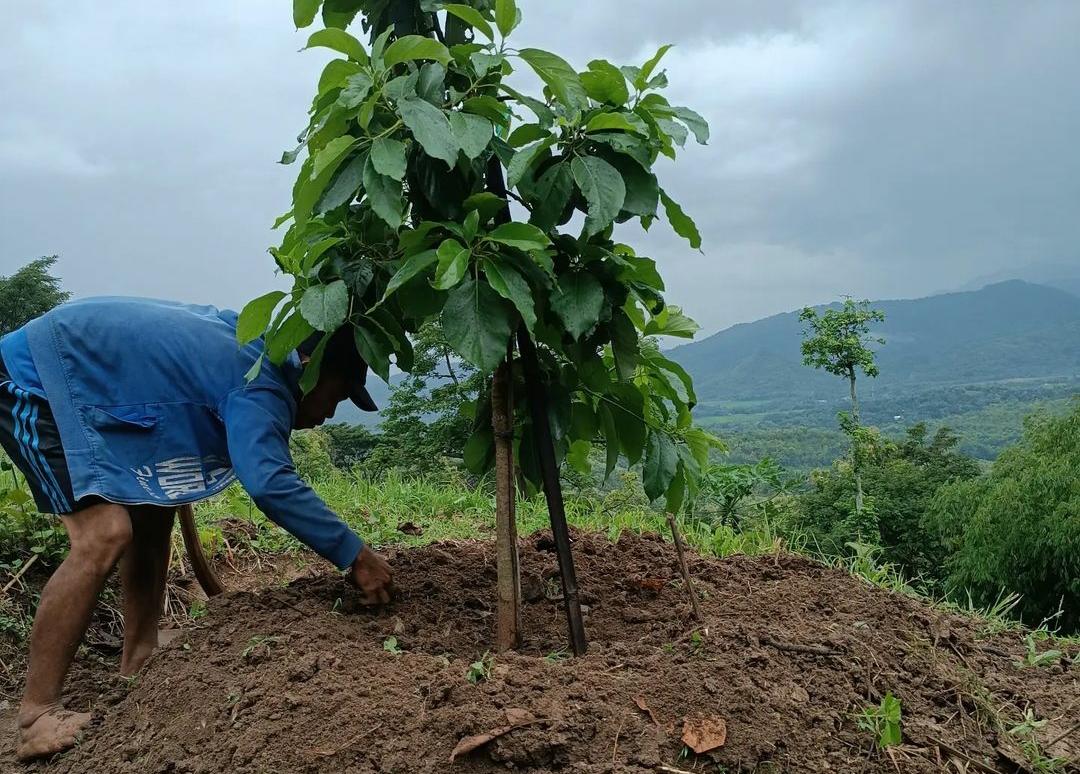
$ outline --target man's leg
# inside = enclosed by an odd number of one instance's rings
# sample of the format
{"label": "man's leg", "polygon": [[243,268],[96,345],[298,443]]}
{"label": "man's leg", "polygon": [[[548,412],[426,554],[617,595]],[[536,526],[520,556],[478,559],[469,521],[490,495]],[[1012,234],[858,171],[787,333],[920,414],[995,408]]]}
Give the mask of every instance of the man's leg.
{"label": "man's leg", "polygon": [[124,645],[120,672],[127,677],[136,673],[158,645],[158,627],[163,607],[175,509],[147,506],[131,507],[132,542],[120,560],[119,570],[123,595],[124,621]]}
{"label": "man's leg", "polygon": [[132,541],[131,520],[125,507],[109,503],[101,503],[62,517],[71,543],[70,553],[43,588],[30,639],[30,656],[25,690],[18,718],[19,736],[17,754],[20,759],[47,756],[73,746],[80,731],[90,720],[90,714],[66,712],[59,703],[64,681],[79,644],[87,628],[99,593],[110,571]]}

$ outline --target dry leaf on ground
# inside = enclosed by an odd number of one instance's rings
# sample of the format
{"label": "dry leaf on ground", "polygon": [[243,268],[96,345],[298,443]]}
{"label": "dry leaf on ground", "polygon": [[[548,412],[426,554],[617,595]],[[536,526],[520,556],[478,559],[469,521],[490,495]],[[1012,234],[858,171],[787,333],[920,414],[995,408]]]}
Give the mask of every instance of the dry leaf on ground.
{"label": "dry leaf on ground", "polygon": [[725,744],[727,735],[726,721],[722,718],[716,717],[696,717],[684,719],[684,724],[682,738],[683,743],[697,754],[702,754],[711,750],[721,747]]}

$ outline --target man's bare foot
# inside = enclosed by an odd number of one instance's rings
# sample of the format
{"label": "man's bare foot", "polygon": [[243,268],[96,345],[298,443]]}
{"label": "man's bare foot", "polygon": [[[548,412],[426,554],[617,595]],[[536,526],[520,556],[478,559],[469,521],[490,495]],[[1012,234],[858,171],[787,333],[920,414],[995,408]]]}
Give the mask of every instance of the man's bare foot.
{"label": "man's bare foot", "polygon": [[26,761],[50,756],[73,747],[79,739],[82,731],[91,721],[91,713],[79,713],[57,708],[45,712],[24,728],[20,723],[18,743],[16,753],[19,760]]}

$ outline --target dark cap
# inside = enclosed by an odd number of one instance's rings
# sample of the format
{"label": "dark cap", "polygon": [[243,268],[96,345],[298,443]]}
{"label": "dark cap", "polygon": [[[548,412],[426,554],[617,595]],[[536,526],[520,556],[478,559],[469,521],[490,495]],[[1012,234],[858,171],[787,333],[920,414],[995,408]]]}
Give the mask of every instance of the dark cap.
{"label": "dark cap", "polygon": [[[349,326],[344,326],[333,333],[323,352],[321,370],[337,373],[344,376],[348,385],[348,394],[351,401],[362,410],[372,412],[379,410],[366,387],[368,366],[358,352]],[[311,356],[325,334],[317,333],[307,338],[297,349],[302,355]]]}
{"label": "dark cap", "polygon": [[364,411],[373,412],[378,410],[377,406],[366,388],[366,379],[368,368],[366,362],[357,355],[359,362],[359,367],[357,371],[357,376],[355,380],[350,379],[349,396],[351,401],[359,408]]}

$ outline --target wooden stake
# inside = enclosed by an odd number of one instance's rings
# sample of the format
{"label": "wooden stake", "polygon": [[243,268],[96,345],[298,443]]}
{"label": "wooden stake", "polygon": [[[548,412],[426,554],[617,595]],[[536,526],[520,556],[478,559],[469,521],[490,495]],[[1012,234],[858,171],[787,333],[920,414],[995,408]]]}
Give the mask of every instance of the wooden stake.
{"label": "wooden stake", "polygon": [[208,597],[212,597],[222,593],[224,588],[203,552],[195,521],[193,505],[181,505],[178,509],[179,518],[183,540],[195,575],[203,590]]}
{"label": "wooden stake", "polygon": [[696,593],[693,587],[685,558],[682,537],[673,513],[667,513],[666,517],[672,533],[677,553],[679,566],[691,604],[693,617],[698,621],[702,620]]}
{"label": "wooden stake", "polygon": [[515,508],[516,492],[513,452],[513,435],[512,428],[513,406],[511,368],[513,350],[511,345],[508,349],[507,359],[498,367],[493,377],[491,397],[495,455],[496,487],[496,540],[498,601],[497,606],[497,646],[500,651],[515,649],[521,645],[521,591]]}
{"label": "wooden stake", "polygon": [[585,655],[588,646],[581,612],[575,571],[566,518],[558,466],[556,462],[549,418],[546,390],[542,379],[536,348],[526,329],[521,326],[518,331],[518,344],[524,373],[527,397],[553,535],[556,547],[568,624],[570,647],[575,656]]}

